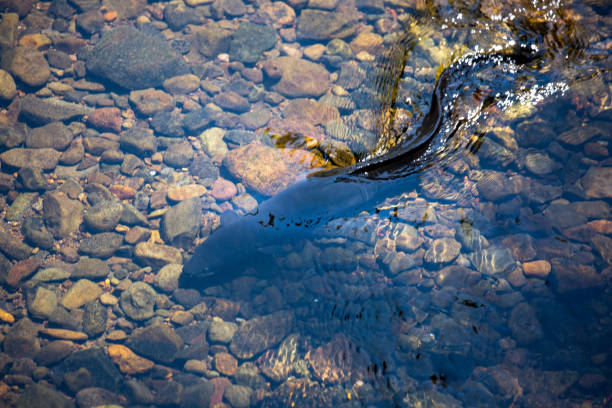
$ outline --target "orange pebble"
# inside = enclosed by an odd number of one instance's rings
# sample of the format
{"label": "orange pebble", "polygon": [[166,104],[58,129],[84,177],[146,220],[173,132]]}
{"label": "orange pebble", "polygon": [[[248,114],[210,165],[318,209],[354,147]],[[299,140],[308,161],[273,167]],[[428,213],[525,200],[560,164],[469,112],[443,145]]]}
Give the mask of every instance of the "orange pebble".
{"label": "orange pebble", "polygon": [[109,11],[103,14],[105,22],[110,22],[115,20],[118,16],[118,13],[115,11]]}

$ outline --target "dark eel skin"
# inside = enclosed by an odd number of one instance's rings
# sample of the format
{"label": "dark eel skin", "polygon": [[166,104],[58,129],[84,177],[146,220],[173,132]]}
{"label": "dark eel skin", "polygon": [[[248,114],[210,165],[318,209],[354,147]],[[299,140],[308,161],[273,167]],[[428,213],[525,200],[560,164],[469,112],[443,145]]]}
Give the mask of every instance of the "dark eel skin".
{"label": "dark eel skin", "polygon": [[[497,67],[503,64],[524,64],[533,60],[536,56],[522,49],[505,54],[496,53],[472,55],[461,59],[445,69],[438,79],[433,93],[429,110],[409,141],[384,154],[348,167],[318,173],[290,187],[259,205],[256,214],[247,215],[232,223],[221,226],[196,248],[193,255],[184,266],[179,283],[183,287],[204,288],[228,282],[242,275],[247,267],[270,275],[274,269],[273,257],[265,253],[267,248],[297,241],[301,238],[313,235],[313,230],[340,216],[352,216],[389,196],[413,189],[418,183],[417,177],[407,177],[426,168],[456,134],[463,122],[451,117],[453,109],[443,109],[448,98],[464,86],[466,77],[474,67],[483,66]],[[489,105],[484,101],[479,110]]]}

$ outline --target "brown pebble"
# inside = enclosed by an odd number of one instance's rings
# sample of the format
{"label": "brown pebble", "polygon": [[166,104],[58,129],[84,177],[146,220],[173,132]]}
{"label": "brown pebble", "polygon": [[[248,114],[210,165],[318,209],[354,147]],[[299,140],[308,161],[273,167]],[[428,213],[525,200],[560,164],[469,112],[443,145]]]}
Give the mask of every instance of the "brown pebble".
{"label": "brown pebble", "polygon": [[138,374],[146,372],[152,369],[154,365],[152,361],[136,355],[132,350],[125,346],[117,344],[108,345],[108,353],[114,363],[118,365],[121,372],[128,374]]}
{"label": "brown pebble", "polygon": [[235,376],[237,369],[237,360],[231,354],[227,353],[219,353],[214,356],[215,369],[221,373],[227,376]]}
{"label": "brown pebble", "polygon": [[86,333],[64,329],[44,328],[40,330],[40,333],[50,337],[62,339],[64,340],[83,341],[89,339]]}
{"label": "brown pebble", "polygon": [[523,263],[523,268],[525,275],[529,277],[533,277],[546,278],[549,274],[551,270],[551,266],[549,262],[545,260],[540,260],[536,261],[527,262]]}

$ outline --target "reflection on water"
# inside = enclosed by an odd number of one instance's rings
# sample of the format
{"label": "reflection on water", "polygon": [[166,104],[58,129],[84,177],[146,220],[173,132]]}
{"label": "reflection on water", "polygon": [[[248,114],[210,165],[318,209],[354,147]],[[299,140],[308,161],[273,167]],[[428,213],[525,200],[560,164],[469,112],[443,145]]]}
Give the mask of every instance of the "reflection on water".
{"label": "reflection on water", "polygon": [[541,2],[424,2],[330,1],[246,2],[231,0],[170,2],[53,0],[35,3],[9,0],[2,5],[0,93],[4,101],[0,120],[2,220],[0,268],[2,337],[0,400],[6,406],[260,406],[470,407],[475,406],[610,406],[610,280],[611,250],[609,134],[612,126],[609,77],[610,27],[606,4]]}

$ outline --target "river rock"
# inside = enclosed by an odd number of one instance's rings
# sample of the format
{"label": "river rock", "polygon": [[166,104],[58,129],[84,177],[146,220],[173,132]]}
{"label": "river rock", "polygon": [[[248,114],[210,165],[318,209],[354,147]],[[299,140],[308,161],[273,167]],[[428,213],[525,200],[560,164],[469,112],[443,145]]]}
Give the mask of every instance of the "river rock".
{"label": "river rock", "polygon": [[201,218],[202,206],[199,198],[193,197],[182,201],[169,209],[164,215],[162,222],[162,228],[161,230],[164,241],[173,245],[186,248],[192,245],[201,225]]}
{"label": "river rock", "polygon": [[53,122],[64,121],[90,114],[94,110],[84,105],[68,102],[55,98],[39,98],[32,95],[27,95],[22,100],[20,117],[34,125],[42,125]]}
{"label": "river rock", "polygon": [[264,61],[263,66],[265,72],[270,78],[280,77],[280,80],[274,85],[272,89],[287,97],[318,97],[325,93],[330,87],[329,73],[323,66],[309,61],[303,60],[293,57],[279,57]]}
{"label": "river rock", "polygon": [[0,145],[7,148],[11,148],[16,147],[22,144],[25,140],[28,130],[26,126],[18,123],[14,125],[2,124],[0,122]]}
{"label": "river rock", "polygon": [[40,349],[35,358],[35,361],[40,365],[51,365],[59,362],[72,353],[75,349],[75,345],[72,341],[60,340],[55,340],[48,343]]}
{"label": "river rock", "polygon": [[17,88],[12,76],[8,72],[4,70],[0,69],[0,98],[6,100],[12,100],[17,93]]}
{"label": "river rock", "polygon": [[189,143],[185,142],[179,142],[171,145],[163,154],[163,161],[169,166],[177,168],[181,168],[188,167],[192,161],[195,155],[193,149]]}
{"label": "river rock", "polygon": [[117,344],[113,344],[108,346],[108,353],[114,363],[118,365],[121,372],[132,375],[144,373],[152,369],[155,364],[151,361],[137,355],[127,347]]}
{"label": "river rock", "polygon": [[214,318],[210,323],[208,330],[208,337],[211,343],[221,343],[225,344],[230,343],[234,335],[238,328],[236,324],[232,322],[227,322],[222,320],[218,318]]}
{"label": "river rock", "polygon": [[190,7],[186,7],[182,2],[171,2],[164,9],[164,20],[173,31],[179,31],[189,24],[199,25],[205,20],[199,9],[195,9]]}
{"label": "river rock", "polygon": [[83,254],[98,258],[107,258],[113,255],[115,252],[123,242],[123,235],[113,232],[105,232],[103,233],[94,234],[82,240],[79,247],[79,252]]}
{"label": "river rock", "polygon": [[123,206],[118,200],[102,200],[86,211],[84,217],[85,224],[95,231],[109,231],[113,230],[120,220],[123,213]]}
{"label": "river rock", "polygon": [[47,282],[58,281],[62,281],[70,278],[71,274],[68,270],[62,268],[56,267],[52,267],[50,268],[46,268],[39,271],[32,277],[32,281]]}
{"label": "river rock", "polygon": [[143,32],[130,26],[120,26],[105,34],[92,50],[87,61],[87,70],[93,74],[109,80],[127,89],[141,89],[160,86],[165,79],[188,72],[187,66],[180,56],[170,47],[163,37]]}
{"label": "river rock", "polygon": [[163,83],[163,86],[165,90],[173,94],[188,94],[197,90],[200,86],[200,79],[196,76],[192,74],[186,74],[166,79]]}
{"label": "river rock", "polygon": [[38,149],[24,148],[15,148],[1,153],[0,155],[0,159],[4,165],[18,168],[25,167],[33,167],[45,170],[52,170],[57,166],[59,159],[61,153],[51,148],[42,148]]}
{"label": "river rock", "polygon": [[450,238],[441,238],[433,241],[430,248],[426,251],[425,256],[425,261],[431,263],[446,263],[450,262],[456,258],[459,254],[461,248],[461,244],[454,239]]}
{"label": "river rock", "polygon": [[175,354],[183,347],[184,343],[180,336],[171,328],[165,325],[154,325],[148,327],[136,329],[130,336],[126,342],[126,345],[137,353],[162,363],[171,363],[174,359]]}
{"label": "river rock", "polygon": [[219,177],[213,184],[211,190],[211,194],[216,200],[221,201],[229,200],[230,199],[237,194],[237,189],[234,183],[228,180]]}
{"label": "river rock", "polygon": [[46,193],[43,197],[43,217],[48,228],[53,235],[57,238],[64,238],[70,234],[78,231],[83,219],[83,204],[77,200],[71,200],[62,192],[55,192]]}
{"label": "river rock", "polygon": [[232,35],[230,45],[230,49],[229,53],[232,60],[236,60],[248,64],[253,64],[259,60],[264,52],[274,47],[276,43],[276,31],[271,25],[264,25],[254,24],[250,22],[243,22]]}
{"label": "river rock", "polygon": [[30,131],[26,137],[26,146],[32,148],[52,148],[56,150],[64,150],[69,146],[73,139],[73,134],[70,129],[61,122],[53,122],[44,126],[32,129]]}
{"label": "river rock", "polygon": [[311,9],[303,9],[297,20],[297,27],[296,34],[298,39],[303,40],[329,40],[335,38],[345,38],[354,34],[358,27],[353,16],[349,13],[339,12],[333,12]]}
{"label": "river rock", "polygon": [[559,167],[558,163],[552,159],[547,154],[539,153],[528,153],[525,159],[525,164],[528,170],[537,175],[544,175],[549,174]]}
{"label": "river rock", "polygon": [[473,252],[469,255],[469,259],[480,272],[487,275],[494,275],[506,273],[516,266],[516,262],[509,249],[499,246],[491,246],[491,247],[478,251]]}
{"label": "river rock", "polygon": [[29,257],[32,253],[32,248],[28,245],[22,242],[11,235],[5,232],[0,230],[0,250],[8,256],[13,259],[20,260],[24,260]]}
{"label": "river rock", "polygon": [[528,344],[543,338],[543,329],[537,317],[535,309],[527,303],[524,302],[519,304],[512,310],[508,324],[509,328],[511,329],[513,336],[519,344]]}
{"label": "river rock", "polygon": [[109,107],[105,108],[100,108],[95,110],[88,116],[87,123],[91,126],[97,129],[102,132],[107,131],[118,133],[121,131],[122,118],[120,109],[113,107]]}
{"label": "river rock", "polygon": [[5,353],[14,358],[23,357],[34,358],[40,349],[40,344],[37,337],[39,326],[35,324],[28,318],[23,318],[12,326],[4,338],[3,347]]}
{"label": "river rock", "polygon": [[527,262],[523,263],[523,268],[524,272],[527,277],[536,277],[546,279],[550,273],[551,269],[551,266],[549,262],[545,260],[538,260],[536,261]]}
{"label": "river rock", "polygon": [[264,195],[273,195],[283,190],[299,180],[299,173],[318,165],[318,158],[308,151],[294,150],[285,153],[275,148],[257,144],[250,144],[230,151],[224,159],[224,165],[233,176],[239,179],[248,187]]}
{"label": "river rock", "polygon": [[[71,372],[75,372],[81,369],[85,369],[89,380],[84,382],[89,386],[92,385],[96,387],[100,387],[117,392],[123,381],[123,377],[102,348],[92,347],[90,348],[74,352],[66,358],[54,369],[54,373],[65,380],[66,380],[65,374]],[[79,390],[82,386],[77,388]]]}
{"label": "river rock", "polygon": [[487,200],[494,201],[501,200],[514,193],[514,192],[509,185],[508,178],[504,173],[492,171],[487,171],[477,183],[477,189],[481,196]]}
{"label": "river rock", "polygon": [[85,304],[96,300],[102,292],[102,289],[95,283],[86,279],[81,279],[72,285],[61,301],[62,306],[63,306],[70,310],[79,308]]}
{"label": "river rock", "polygon": [[159,112],[166,110],[171,109],[174,104],[173,96],[165,92],[151,88],[148,89],[131,91],[129,95],[129,100],[138,112],[144,116],[151,116]]}
{"label": "river rock", "polygon": [[612,198],[612,167],[590,167],[586,174],[581,178],[581,183],[585,191],[586,196],[590,198]]}
{"label": "river rock", "polygon": [[31,315],[40,318],[49,318],[58,306],[58,300],[56,295],[54,291],[47,289],[43,287],[38,287],[32,300],[28,304],[28,310]]}
{"label": "river rock", "polygon": [[314,125],[324,125],[333,120],[338,120],[340,116],[337,108],[309,99],[303,98],[291,99],[283,111],[283,116],[288,119],[292,119],[300,121],[305,121]]}
{"label": "river rock", "polygon": [[182,256],[180,251],[174,247],[146,242],[141,242],[136,245],[134,254],[141,262],[154,268],[160,268],[169,263],[175,263],[182,264]]}
{"label": "river rock", "polygon": [[83,315],[83,331],[91,338],[96,336],[104,332],[106,328],[107,310],[99,301],[95,301],[86,304]]}
{"label": "river rock", "polygon": [[213,110],[206,108],[202,108],[186,113],[182,120],[182,126],[186,128],[190,132],[198,132],[205,128],[213,119],[215,114]]}
{"label": "river rock", "polygon": [[74,402],[66,398],[66,396],[48,386],[40,384],[30,384],[23,392],[16,403],[16,407],[21,408],[39,407],[68,408],[75,408]]}
{"label": "river rock", "polygon": [[122,309],[128,317],[134,320],[145,320],[151,318],[154,313],[155,300],[157,295],[154,289],[145,282],[135,282],[127,289],[122,292],[120,299],[120,305]]}
{"label": "river rock", "polygon": [[50,68],[44,56],[41,52],[29,47],[17,46],[2,53],[1,63],[3,68],[22,81],[27,85],[33,87],[38,87],[44,85],[50,77]]}
{"label": "river rock", "polygon": [[558,138],[561,142],[574,146],[580,145],[586,142],[595,137],[602,135],[602,130],[597,127],[588,125],[586,126],[579,125],[561,134]]}
{"label": "river rock", "polygon": [[220,107],[230,111],[239,112],[247,112],[250,108],[250,104],[247,99],[241,96],[233,91],[226,91],[218,94],[213,97],[213,102]]}
{"label": "river rock", "polygon": [[161,268],[156,275],[154,282],[155,286],[164,291],[170,293],[178,288],[178,279],[181,274],[182,270],[182,265],[176,264],[168,264]]}
{"label": "river rock", "polygon": [[123,397],[106,389],[97,387],[88,387],[78,391],[75,396],[77,403],[80,408],[91,407],[116,407],[125,400]]}
{"label": "river rock", "polygon": [[220,54],[228,51],[233,30],[216,22],[212,22],[206,25],[203,29],[196,31],[196,37],[199,52],[206,57],[213,58]]}
{"label": "river rock", "polygon": [[255,355],[278,344],[289,334],[293,324],[293,314],[287,311],[280,311],[272,314],[251,319],[244,323],[236,332],[233,337],[230,345],[230,349],[234,355],[240,359],[250,359]]}
{"label": "river rock", "polygon": [[251,397],[254,391],[250,388],[242,385],[237,385],[231,384],[225,389],[224,396],[230,403],[232,407],[239,408],[248,408],[251,404]]}
{"label": "river rock", "polygon": [[82,257],[75,266],[71,273],[71,277],[76,278],[102,279],[107,277],[110,272],[110,270],[106,262],[99,259],[86,257]]}
{"label": "river rock", "polygon": [[123,149],[129,152],[131,152],[141,157],[149,156],[157,150],[157,140],[152,131],[149,129],[135,127],[125,131],[120,134],[120,144]]}

